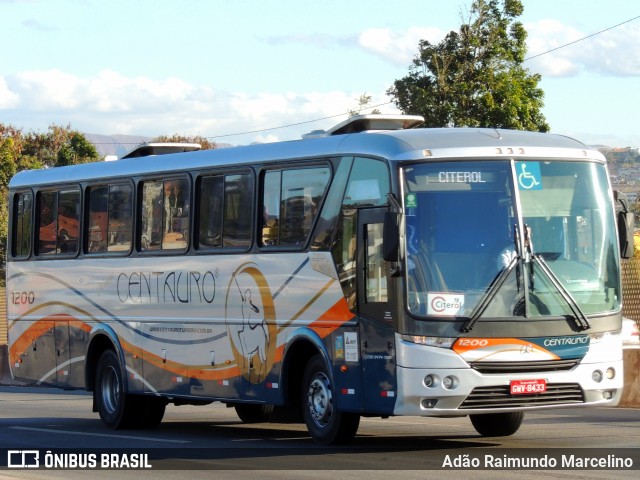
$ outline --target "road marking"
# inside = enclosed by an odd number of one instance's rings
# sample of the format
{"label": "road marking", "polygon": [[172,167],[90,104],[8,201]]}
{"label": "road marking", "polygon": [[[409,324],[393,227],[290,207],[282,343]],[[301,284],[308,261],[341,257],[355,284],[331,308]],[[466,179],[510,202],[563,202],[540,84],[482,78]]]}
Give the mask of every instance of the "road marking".
{"label": "road marking", "polygon": [[165,443],[191,443],[191,441],[183,440],[173,440],[139,436],[117,435],[94,433],[60,430],[38,428],[14,426],[9,428],[13,429],[31,431],[59,434],[75,435],[99,437],[138,440],[151,441]]}

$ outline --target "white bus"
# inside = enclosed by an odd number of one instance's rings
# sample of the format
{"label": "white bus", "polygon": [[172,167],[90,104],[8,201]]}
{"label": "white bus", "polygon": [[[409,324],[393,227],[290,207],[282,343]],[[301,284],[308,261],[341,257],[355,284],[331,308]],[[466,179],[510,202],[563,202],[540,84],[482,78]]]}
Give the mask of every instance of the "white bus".
{"label": "white bus", "polygon": [[526,411],[562,407],[617,405],[622,389],[620,246],[627,247],[629,213],[617,215],[604,157],[600,153],[572,139],[554,135],[491,129],[414,129],[421,117],[356,116],[325,133],[297,141],[136,158],[18,173],[11,181],[7,282],[10,367],[15,378],[40,384],[93,391],[94,409],[111,428],[154,427],[161,421],[167,404],[205,404],[217,401],[233,406],[244,422],[266,421],[275,409],[301,419],[319,444],[347,442],[356,434],[361,416],[468,416],[480,435],[498,436],[516,433]]}

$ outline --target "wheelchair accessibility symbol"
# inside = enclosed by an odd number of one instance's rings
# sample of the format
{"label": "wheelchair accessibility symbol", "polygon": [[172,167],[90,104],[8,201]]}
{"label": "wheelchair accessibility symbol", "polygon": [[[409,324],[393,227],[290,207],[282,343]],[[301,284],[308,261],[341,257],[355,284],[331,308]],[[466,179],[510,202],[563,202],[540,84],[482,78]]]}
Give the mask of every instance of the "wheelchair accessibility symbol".
{"label": "wheelchair accessibility symbol", "polygon": [[542,190],[542,180],[540,168],[540,164],[537,162],[517,162],[516,169],[519,189],[524,190]]}

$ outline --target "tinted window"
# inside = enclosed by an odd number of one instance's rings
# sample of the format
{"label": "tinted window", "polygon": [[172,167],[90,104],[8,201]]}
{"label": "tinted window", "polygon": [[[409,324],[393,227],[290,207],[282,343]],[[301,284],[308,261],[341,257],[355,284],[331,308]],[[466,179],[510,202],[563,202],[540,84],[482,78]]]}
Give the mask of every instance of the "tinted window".
{"label": "tinted window", "polygon": [[38,254],[43,255],[76,253],[78,249],[79,229],[80,193],[78,189],[70,189],[68,190],[44,192],[39,193],[38,218]]}
{"label": "tinted window", "polygon": [[32,233],[32,208],[33,196],[31,192],[16,195],[14,201],[14,216],[13,237],[12,241],[13,247],[13,255],[17,257],[25,257],[29,255],[30,251],[30,244]]}
{"label": "tinted window", "polygon": [[201,178],[199,196],[200,200],[199,211],[199,247],[204,248],[229,247],[248,247],[251,243],[251,235],[253,196],[253,183],[251,174],[234,174],[205,177]]}
{"label": "tinted window", "polygon": [[388,169],[385,163],[376,160],[364,158],[355,158],[343,202],[345,206],[381,206],[386,204],[387,200],[386,195],[389,190],[389,176]]}
{"label": "tinted window", "polygon": [[264,177],[263,190],[263,212],[262,245],[304,245],[317,216],[319,207],[330,179],[330,169],[326,167],[309,168],[267,172]]}
{"label": "tinted window", "polygon": [[189,223],[189,183],[187,179],[174,179],[170,180],[144,182],[142,188],[141,224],[140,241],[141,249],[145,251],[185,249],[188,245]]}
{"label": "tinted window", "polygon": [[92,188],[88,191],[89,201],[89,209],[87,243],[87,249],[89,253],[100,253],[118,251],[128,251],[131,246],[132,212],[132,188],[128,185],[116,185]]}

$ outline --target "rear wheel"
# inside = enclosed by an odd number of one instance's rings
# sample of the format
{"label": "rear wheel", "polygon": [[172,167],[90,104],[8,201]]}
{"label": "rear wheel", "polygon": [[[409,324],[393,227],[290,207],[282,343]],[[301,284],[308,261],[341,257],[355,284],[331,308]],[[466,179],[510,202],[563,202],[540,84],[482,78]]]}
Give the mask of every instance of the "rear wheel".
{"label": "rear wheel", "polygon": [[482,414],[470,415],[471,422],[477,432],[484,436],[495,437],[512,435],[517,432],[521,425],[524,418],[524,412],[507,412],[509,413]]}
{"label": "rear wheel", "polygon": [[336,409],[334,398],[334,388],[322,355],[316,355],[309,362],[304,373],[302,387],[302,402],[303,416],[308,430],[314,440],[321,444],[333,444],[346,443],[352,440],[358,429],[360,418],[359,414],[348,412],[342,412]]}
{"label": "rear wheel", "polygon": [[255,404],[236,404],[234,407],[238,416],[243,423],[259,423],[268,421],[268,420],[274,409],[273,405]]}
{"label": "rear wheel", "polygon": [[161,422],[165,411],[166,401],[161,398],[129,394],[125,393],[124,382],[119,360],[114,350],[106,350],[99,359],[96,370],[96,377],[94,393],[96,406],[101,419],[108,427],[116,429],[137,428],[153,428]]}

